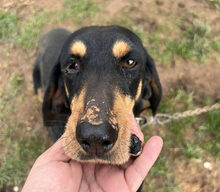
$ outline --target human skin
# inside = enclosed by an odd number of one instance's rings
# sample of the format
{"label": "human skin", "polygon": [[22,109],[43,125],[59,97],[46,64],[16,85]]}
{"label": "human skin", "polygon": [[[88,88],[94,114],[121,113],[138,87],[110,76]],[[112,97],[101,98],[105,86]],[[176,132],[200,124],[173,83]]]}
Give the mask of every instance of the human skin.
{"label": "human skin", "polygon": [[[70,159],[69,157],[65,155],[62,145],[62,138],[57,141],[54,145],[38,157],[31,170],[23,188],[21,192],[89,192],[118,192],[116,191],[125,192],[132,192],[137,190],[141,184],[159,155],[162,148],[163,142],[161,138],[157,136],[152,136],[144,146],[141,155],[136,158],[132,158],[125,164],[121,166],[89,163],[80,163]],[[136,122],[132,122],[132,125],[137,126]]]}

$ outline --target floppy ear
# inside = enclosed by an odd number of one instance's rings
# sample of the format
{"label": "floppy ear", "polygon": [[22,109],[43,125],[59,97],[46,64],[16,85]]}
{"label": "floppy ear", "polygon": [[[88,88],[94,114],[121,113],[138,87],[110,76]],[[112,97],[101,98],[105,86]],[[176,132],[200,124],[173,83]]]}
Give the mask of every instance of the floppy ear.
{"label": "floppy ear", "polygon": [[47,122],[54,119],[58,120],[59,119],[58,115],[63,114],[68,114],[69,112],[69,110],[66,104],[67,101],[65,91],[62,77],[61,72],[60,65],[59,63],[54,66],[50,75],[50,77],[49,82],[44,95],[43,106],[42,104],[43,117],[45,125],[47,125]]}
{"label": "floppy ear", "polygon": [[162,94],[162,89],[157,71],[153,60],[150,55],[146,52],[146,56],[145,71],[145,78],[143,86],[143,97],[144,99],[148,99],[150,103],[150,107],[152,111],[153,115],[155,115],[157,111],[159,104],[161,100]]}

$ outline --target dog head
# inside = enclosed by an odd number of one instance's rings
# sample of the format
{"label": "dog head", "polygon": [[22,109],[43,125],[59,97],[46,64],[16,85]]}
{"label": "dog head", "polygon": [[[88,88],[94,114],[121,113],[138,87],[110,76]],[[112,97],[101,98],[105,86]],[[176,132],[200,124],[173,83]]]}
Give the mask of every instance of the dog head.
{"label": "dog head", "polygon": [[[71,112],[66,125],[66,129],[63,136],[65,153],[73,159],[80,161],[98,162],[102,163],[121,164],[125,162],[129,159],[129,151],[131,132],[131,124],[129,120],[129,115],[133,117],[133,109],[136,103],[143,98],[149,100],[153,114],[155,114],[161,98],[161,87],[154,63],[139,39],[134,33],[124,28],[117,26],[108,26],[104,27],[89,27],[83,28],[71,34],[65,43],[59,57],[59,61],[53,70],[57,77],[58,72],[62,78],[62,83],[65,94],[65,103],[70,108]],[[54,92],[51,85],[46,92]],[[60,82],[56,80],[55,84]]]}

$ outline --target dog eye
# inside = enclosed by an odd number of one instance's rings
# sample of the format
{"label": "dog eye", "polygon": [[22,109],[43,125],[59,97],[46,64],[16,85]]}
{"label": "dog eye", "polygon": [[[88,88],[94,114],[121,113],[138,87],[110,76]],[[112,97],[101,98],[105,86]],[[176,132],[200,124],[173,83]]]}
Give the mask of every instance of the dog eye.
{"label": "dog eye", "polygon": [[78,72],[80,68],[80,65],[78,61],[74,59],[71,59],[71,62],[64,71],[66,73],[72,74]]}
{"label": "dog eye", "polygon": [[137,62],[131,59],[130,59],[125,62],[124,63],[123,67],[126,68],[133,68],[137,63]]}

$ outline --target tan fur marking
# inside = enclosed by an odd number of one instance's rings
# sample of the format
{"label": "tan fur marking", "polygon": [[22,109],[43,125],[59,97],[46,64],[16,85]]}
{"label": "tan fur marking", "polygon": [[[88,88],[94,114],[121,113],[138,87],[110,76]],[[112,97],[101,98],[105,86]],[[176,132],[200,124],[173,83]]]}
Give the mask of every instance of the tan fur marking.
{"label": "tan fur marking", "polygon": [[159,94],[159,91],[156,83],[154,78],[152,78],[150,84],[151,88],[153,89],[154,93]]}
{"label": "tan fur marking", "polygon": [[[129,119],[129,115],[132,116],[133,116],[133,111],[134,101],[128,96],[126,96],[120,93],[120,91],[116,90],[114,94],[115,94],[115,98],[113,108],[113,112],[117,121],[119,127],[118,138],[112,150],[115,150],[115,157],[117,164],[121,164],[127,162],[130,156],[129,151],[130,144],[131,130],[131,123]],[[117,150],[116,148],[117,146]]]}
{"label": "tan fur marking", "polygon": [[113,46],[112,51],[113,55],[117,58],[120,58],[126,55],[131,49],[131,48],[128,43],[125,42],[121,40],[122,41],[116,41],[114,45]]}
{"label": "tan fur marking", "polygon": [[75,55],[78,55],[82,57],[85,56],[87,47],[86,46],[82,41],[77,41],[75,42],[74,42],[71,48],[71,53]]}
{"label": "tan fur marking", "polygon": [[136,95],[135,100],[136,101],[140,98],[142,87],[142,81],[140,81],[139,84]]}
{"label": "tan fur marking", "polygon": [[[83,118],[85,111],[84,112],[84,107],[85,89],[83,89],[78,97],[74,98],[71,104],[71,109],[72,113],[69,118],[67,122],[66,129],[63,135],[63,144],[64,150],[67,155],[73,159],[77,161],[84,162],[103,163],[118,164],[119,165],[127,162],[130,156],[129,152],[131,131],[131,123],[129,119],[129,115],[133,116],[132,110],[134,105],[134,101],[128,96],[122,95],[118,89],[114,93],[115,98],[112,110],[109,113],[112,117],[111,121],[110,119],[111,124],[117,124],[118,134],[118,138],[115,144],[111,150],[106,154],[104,154],[105,158],[101,158],[93,157],[93,159],[84,160],[80,158],[82,154],[89,157],[89,154],[86,153],[79,144],[76,138],[76,125],[78,120]],[[94,117],[94,110],[99,112],[100,109],[92,105],[93,108],[87,112],[90,117]]]}
{"label": "tan fur marking", "polygon": [[64,103],[64,100],[63,93],[58,89],[55,94],[52,101],[52,105],[54,106]]}
{"label": "tan fur marking", "polygon": [[77,141],[76,136],[76,126],[81,114],[83,113],[84,105],[85,89],[83,89],[78,97],[74,97],[71,104],[71,110],[72,112],[68,120],[66,125],[66,129],[62,137],[63,137],[63,144],[64,150],[67,155],[73,159],[77,160],[78,158],[78,153],[81,149],[81,147]]}
{"label": "tan fur marking", "polygon": [[69,92],[65,83],[64,82],[64,86],[67,97],[69,98]]}
{"label": "tan fur marking", "polygon": [[48,96],[47,101],[51,100],[55,94],[56,92],[56,88],[55,84],[52,84],[51,87],[49,94],[49,98]]}

